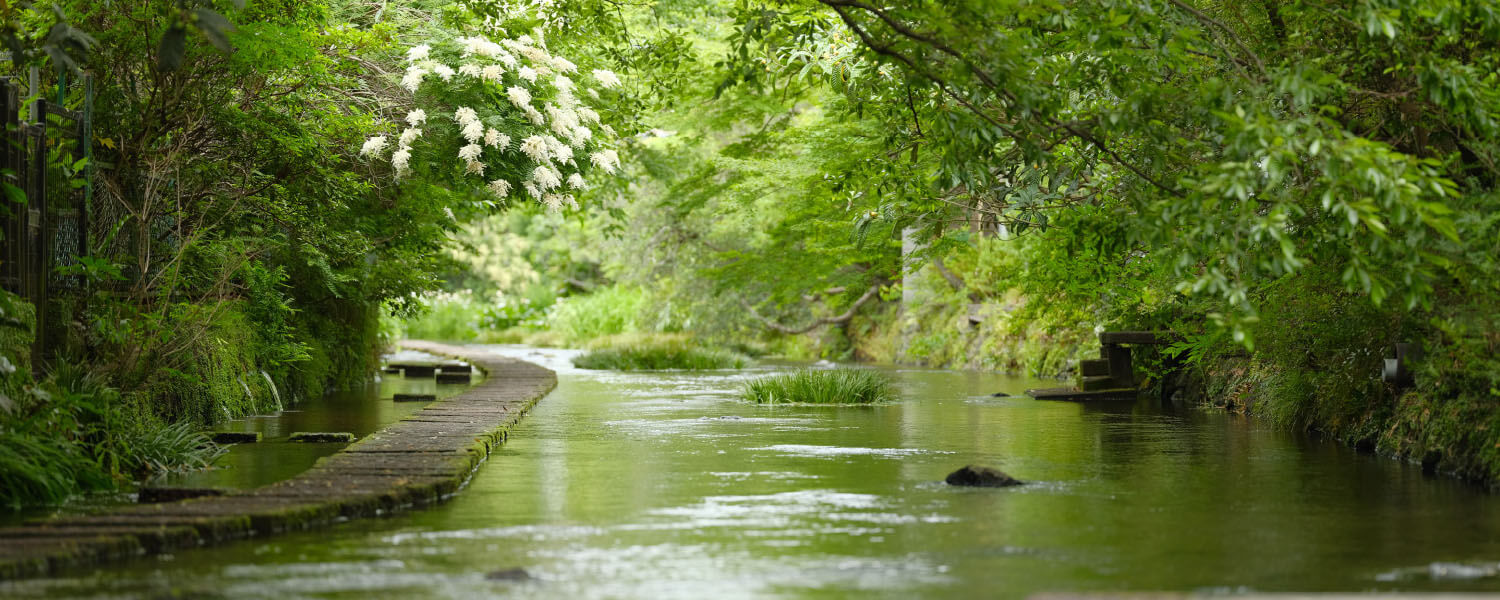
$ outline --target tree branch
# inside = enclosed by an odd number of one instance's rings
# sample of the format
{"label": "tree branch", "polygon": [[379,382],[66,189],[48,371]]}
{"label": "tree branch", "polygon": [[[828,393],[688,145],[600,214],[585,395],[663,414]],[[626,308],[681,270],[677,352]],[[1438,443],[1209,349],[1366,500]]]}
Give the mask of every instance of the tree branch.
{"label": "tree branch", "polygon": [[759,321],[768,328],[784,334],[795,335],[805,333],[826,325],[848,322],[862,306],[877,295],[881,286],[877,284],[872,286],[845,312],[839,316],[819,318],[807,325],[799,328],[787,326],[763,316],[747,301],[741,298],[740,303],[752,317]]}

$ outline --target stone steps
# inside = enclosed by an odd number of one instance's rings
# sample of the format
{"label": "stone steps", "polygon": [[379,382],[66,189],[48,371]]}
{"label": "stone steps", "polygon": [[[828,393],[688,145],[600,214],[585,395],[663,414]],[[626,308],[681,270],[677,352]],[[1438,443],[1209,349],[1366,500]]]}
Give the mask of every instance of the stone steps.
{"label": "stone steps", "polygon": [[1079,364],[1077,378],[1074,387],[1047,388],[1027,390],[1026,394],[1036,399],[1062,400],[1131,399],[1136,397],[1137,385],[1134,372],[1131,346],[1167,344],[1174,338],[1170,333],[1147,331],[1110,331],[1097,334],[1101,344],[1099,358],[1082,360]]}

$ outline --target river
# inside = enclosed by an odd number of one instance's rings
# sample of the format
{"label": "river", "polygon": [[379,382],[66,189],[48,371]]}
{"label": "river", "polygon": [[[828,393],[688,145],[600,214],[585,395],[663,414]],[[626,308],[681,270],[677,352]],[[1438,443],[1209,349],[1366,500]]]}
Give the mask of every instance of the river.
{"label": "river", "polygon": [[[740,402],[734,392],[743,379],[786,367],[766,364],[746,371],[625,373],[580,371],[569,366],[570,351],[497,346],[498,351],[556,369],[561,381],[480,470],[461,494],[442,506],[385,519],[344,523],[333,528],[121,563],[53,578],[0,584],[0,596],[302,598],[471,597],[642,598],[931,598],[1024,597],[1038,592],[1171,591],[1223,594],[1294,591],[1500,591],[1500,502],[1490,494],[1454,480],[1424,475],[1420,468],[1274,428],[1250,419],[1207,410],[1164,410],[1150,402],[1077,404],[991,396],[1050,383],[993,374],[889,368],[904,400],[877,407],[765,407]],[[1029,483],[1013,489],[961,489],[941,483],[947,473],[970,462],[995,466]],[[244,458],[232,479],[260,482],[278,461]],[[363,402],[382,403],[378,390]]]}

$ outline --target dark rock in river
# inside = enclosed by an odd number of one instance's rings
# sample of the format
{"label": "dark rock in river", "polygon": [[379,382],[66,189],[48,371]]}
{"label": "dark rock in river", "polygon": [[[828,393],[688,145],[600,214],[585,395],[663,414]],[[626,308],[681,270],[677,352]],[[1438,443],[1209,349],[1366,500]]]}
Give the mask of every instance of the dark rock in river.
{"label": "dark rock in river", "polygon": [[1010,397],[1010,394],[1003,392],[997,392],[990,395],[993,397],[1001,398],[1006,397]]}
{"label": "dark rock in river", "polygon": [[484,576],[487,580],[498,581],[524,581],[532,579],[525,569],[517,567],[518,568],[502,569],[488,573]]}
{"label": "dark rock in river", "polygon": [[992,468],[978,465],[968,465],[948,475],[945,480],[947,484],[957,486],[984,487],[1003,487],[1021,485],[1021,481],[1017,480],[1002,472]]}

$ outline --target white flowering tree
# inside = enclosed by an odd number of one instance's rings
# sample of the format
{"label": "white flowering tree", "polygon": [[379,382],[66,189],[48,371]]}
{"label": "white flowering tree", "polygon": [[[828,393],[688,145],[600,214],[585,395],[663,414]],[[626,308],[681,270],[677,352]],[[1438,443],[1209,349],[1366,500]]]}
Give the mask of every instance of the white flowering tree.
{"label": "white flowering tree", "polygon": [[589,187],[588,177],[595,168],[611,175],[619,168],[619,156],[611,146],[616,135],[589,103],[608,100],[600,91],[614,90],[622,83],[614,73],[601,69],[582,74],[574,63],[550,53],[539,34],[495,40],[481,34],[416,45],[406,52],[406,68],[400,85],[412,95],[411,107],[399,129],[367,139],[360,154],[368,160],[389,161],[394,178],[410,177],[415,171],[438,180],[449,177],[486,187],[500,201],[520,194],[553,210],[577,206],[576,193]]}

